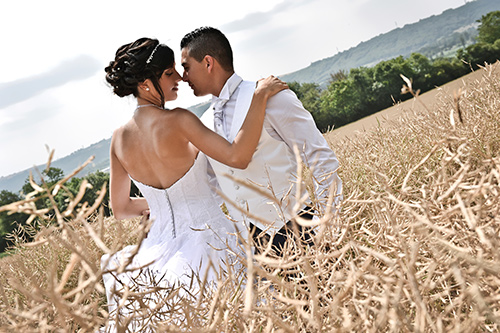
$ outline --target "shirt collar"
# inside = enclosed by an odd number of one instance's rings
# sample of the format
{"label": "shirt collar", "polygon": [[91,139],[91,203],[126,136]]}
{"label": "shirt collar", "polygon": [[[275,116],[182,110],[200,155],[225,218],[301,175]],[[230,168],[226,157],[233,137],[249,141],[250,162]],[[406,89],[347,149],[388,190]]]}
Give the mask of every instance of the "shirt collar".
{"label": "shirt collar", "polygon": [[215,96],[212,97],[212,102],[214,102],[218,100],[222,100],[227,101],[229,100],[236,89],[242,81],[243,81],[241,77],[234,73],[226,82],[221,91],[219,95],[219,97]]}

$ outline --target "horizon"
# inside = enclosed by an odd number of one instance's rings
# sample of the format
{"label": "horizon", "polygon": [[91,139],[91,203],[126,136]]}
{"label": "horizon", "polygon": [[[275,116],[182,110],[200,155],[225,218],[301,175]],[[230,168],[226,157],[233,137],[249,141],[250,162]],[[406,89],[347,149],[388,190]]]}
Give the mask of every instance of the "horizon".
{"label": "horizon", "polygon": [[[2,64],[3,80],[0,84],[0,141],[4,158],[0,166],[0,177],[6,177],[45,163],[48,156],[45,146],[55,150],[54,160],[60,159],[103,140],[110,139],[113,130],[129,118],[135,104],[131,98],[120,99],[113,95],[103,81],[102,69],[118,46],[145,35],[155,37],[172,47],[178,60],[179,49],[175,47],[182,37],[182,33],[162,32],[174,26],[173,31],[186,32],[202,25],[215,26],[225,33],[233,46],[236,72],[246,79],[257,79],[271,74],[285,75],[307,67],[312,63],[336,55],[376,36],[443,12],[448,9],[457,8],[468,2],[461,0],[448,0],[437,3],[426,0],[429,4],[406,10],[413,2],[388,0],[381,7],[376,0],[340,1],[343,10],[339,11],[339,1],[333,4],[327,0],[299,0],[289,1],[271,0],[251,4],[245,4],[241,9],[232,9],[232,15],[209,8],[198,19],[188,20],[169,17],[173,22],[148,22],[148,27],[124,27],[117,39],[112,33],[117,29],[108,27],[105,14],[93,12],[90,16],[95,18],[96,32],[78,22],[67,21],[71,15],[60,17],[38,31],[30,29],[10,41],[16,51],[4,56]],[[166,103],[189,107],[207,101],[209,97],[195,98],[186,84],[181,82],[178,100]],[[54,48],[54,52],[39,52],[34,66],[11,66],[17,63],[33,63],[31,49],[42,49],[48,45]],[[33,8],[37,15],[32,17],[34,26],[49,5],[36,3]],[[333,41],[325,43],[323,31],[346,31],[350,34],[336,34]],[[35,32],[46,36],[56,33],[51,44],[35,38]],[[72,13],[75,9],[64,6],[57,0],[51,0],[48,4],[59,4],[63,13]],[[56,44],[66,30],[72,33],[63,45]],[[75,28],[58,30],[62,21]],[[230,9],[230,1],[216,2]],[[46,14],[42,20],[50,21],[50,13]],[[109,10],[122,10],[107,4]],[[9,20],[4,20],[4,29],[9,26]],[[125,10],[122,15],[129,15],[130,11]],[[198,8],[206,6],[200,2]],[[30,37],[27,42],[24,34]],[[36,6],[42,6],[37,12]]]}

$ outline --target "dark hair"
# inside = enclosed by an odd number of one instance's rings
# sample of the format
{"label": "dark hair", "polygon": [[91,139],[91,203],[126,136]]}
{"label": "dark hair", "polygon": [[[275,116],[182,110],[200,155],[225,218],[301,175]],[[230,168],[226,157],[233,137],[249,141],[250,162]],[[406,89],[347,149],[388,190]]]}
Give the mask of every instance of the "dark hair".
{"label": "dark hair", "polygon": [[150,79],[154,86],[161,96],[162,103],[164,103],[164,96],[158,81],[165,69],[173,67],[174,61],[174,53],[167,45],[160,44],[158,40],[149,38],[141,38],[133,42],[122,46],[116,51],[115,58],[105,69],[106,75],[106,80],[112,87],[115,94],[121,97],[127,96],[131,94],[137,97],[138,93],[138,85],[148,79]]}
{"label": "dark hair", "polygon": [[209,27],[201,27],[185,35],[181,41],[181,49],[187,48],[190,57],[192,57],[199,62],[207,55],[213,56],[226,71],[234,71],[233,62],[233,53],[229,41],[222,32],[215,28]]}

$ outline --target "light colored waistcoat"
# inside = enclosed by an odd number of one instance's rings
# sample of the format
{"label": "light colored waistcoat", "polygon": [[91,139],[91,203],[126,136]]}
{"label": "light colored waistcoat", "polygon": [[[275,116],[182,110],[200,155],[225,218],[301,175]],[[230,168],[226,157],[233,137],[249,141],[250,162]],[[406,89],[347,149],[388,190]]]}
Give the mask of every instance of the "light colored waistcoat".
{"label": "light colored waistcoat", "polygon": [[[263,129],[257,148],[249,165],[246,169],[235,169],[209,158],[222,191],[232,202],[225,203],[232,218],[238,221],[250,221],[263,230],[267,230],[271,234],[278,230],[295,215],[295,186],[297,168],[295,157],[292,151],[283,141],[279,141],[273,138]],[[228,141],[232,142],[243,124],[250,105],[255,87],[255,82],[243,81],[241,84]],[[262,190],[277,198],[279,205],[275,204],[267,197],[244,185],[239,184],[226,176],[226,174],[250,183],[258,187]],[[205,124],[213,129],[213,113],[208,109],[209,114],[204,117]],[[251,217],[254,215],[274,225],[270,227]],[[250,217],[236,209],[234,205],[239,206],[250,213]]]}

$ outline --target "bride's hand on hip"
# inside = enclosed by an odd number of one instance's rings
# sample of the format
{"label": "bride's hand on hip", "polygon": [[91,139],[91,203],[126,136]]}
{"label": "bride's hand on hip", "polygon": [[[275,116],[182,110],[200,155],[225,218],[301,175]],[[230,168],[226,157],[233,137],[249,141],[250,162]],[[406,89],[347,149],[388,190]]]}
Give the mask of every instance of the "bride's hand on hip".
{"label": "bride's hand on hip", "polygon": [[278,78],[271,75],[265,79],[261,79],[257,81],[257,86],[255,92],[255,94],[263,94],[268,98],[272,96],[285,89],[289,88],[286,82],[283,81]]}

